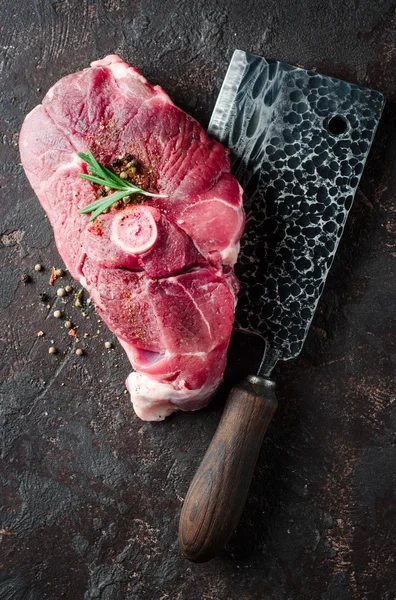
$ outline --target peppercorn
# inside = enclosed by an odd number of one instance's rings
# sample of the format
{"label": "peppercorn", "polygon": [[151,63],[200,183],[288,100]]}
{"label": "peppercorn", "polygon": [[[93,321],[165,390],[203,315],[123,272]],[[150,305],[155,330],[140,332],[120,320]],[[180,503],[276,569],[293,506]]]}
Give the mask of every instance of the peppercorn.
{"label": "peppercorn", "polygon": [[75,354],[78,356],[82,356],[83,354],[83,350],[81,348],[77,348],[79,349],[76,349]]}
{"label": "peppercorn", "polygon": [[39,295],[42,302],[47,302],[49,298],[47,294],[45,293],[40,293],[40,295]]}
{"label": "peppercorn", "polygon": [[124,161],[128,162],[132,160],[133,160],[133,158],[131,154],[128,153],[124,155]]}
{"label": "peppercorn", "polygon": [[64,273],[62,269],[58,268],[60,269],[56,269],[55,271],[55,275],[58,277],[62,277]]}
{"label": "peppercorn", "polygon": [[71,321],[65,321],[64,326],[69,329],[73,326],[72,325]]}
{"label": "peppercorn", "polygon": [[106,349],[111,349],[112,347],[112,343],[108,341],[106,341],[105,344],[104,343]]}
{"label": "peppercorn", "polygon": [[66,292],[64,288],[58,288],[57,292],[57,296],[62,297],[64,297],[66,294]]}
{"label": "peppercorn", "polygon": [[119,176],[120,176],[121,179],[126,180],[128,178],[128,174],[124,171],[121,171]]}
{"label": "peppercorn", "polygon": [[55,310],[53,314],[54,317],[58,319],[59,318],[61,318],[62,314],[63,313],[59,310]]}
{"label": "peppercorn", "polygon": [[64,287],[66,288],[64,288],[67,293],[71,293],[73,290],[72,286],[68,285],[66,286]]}
{"label": "peppercorn", "polygon": [[42,268],[41,264],[37,263],[34,267],[34,270],[37,271],[41,271],[42,269]]}
{"label": "peppercorn", "polygon": [[105,196],[105,192],[103,188],[99,188],[97,191],[97,197],[101,197]]}
{"label": "peppercorn", "polygon": [[30,278],[28,274],[27,273],[23,273],[25,274],[22,274],[21,278],[21,282],[25,284],[27,284],[30,280]]}
{"label": "peppercorn", "polygon": [[114,167],[118,167],[122,165],[122,163],[121,159],[117,157],[112,160],[112,166]]}
{"label": "peppercorn", "polygon": [[56,354],[57,352],[57,351],[56,347],[52,346],[48,349],[48,353],[51,354]]}

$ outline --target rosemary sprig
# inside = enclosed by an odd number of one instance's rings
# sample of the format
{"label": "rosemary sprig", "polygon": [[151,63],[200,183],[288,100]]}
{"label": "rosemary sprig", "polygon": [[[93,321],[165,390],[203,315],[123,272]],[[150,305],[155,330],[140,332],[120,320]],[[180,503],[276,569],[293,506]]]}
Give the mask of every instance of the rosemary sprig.
{"label": "rosemary sprig", "polygon": [[90,174],[82,173],[78,173],[78,176],[89,181],[109,188],[117,191],[107,196],[102,197],[79,210],[79,214],[92,213],[89,220],[92,221],[98,216],[107,209],[111,207],[114,203],[124,198],[133,194],[139,194],[151,197],[167,197],[163,194],[156,194],[148,192],[137,186],[119,177],[109,169],[99,164],[89,148],[87,154],[79,152],[78,156],[87,163]]}

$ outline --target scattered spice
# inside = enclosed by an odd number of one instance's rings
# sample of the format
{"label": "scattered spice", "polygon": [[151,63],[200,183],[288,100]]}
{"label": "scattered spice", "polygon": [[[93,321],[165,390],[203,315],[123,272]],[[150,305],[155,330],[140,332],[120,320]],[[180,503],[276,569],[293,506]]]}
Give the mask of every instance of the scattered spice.
{"label": "scattered spice", "polygon": [[83,354],[83,350],[80,348],[78,348],[75,353],[78,356],[82,356]]}
{"label": "scattered spice", "polygon": [[51,275],[49,281],[49,285],[53,285],[53,283],[56,279],[57,278],[56,271],[55,267],[52,267],[51,271]]}
{"label": "scattered spice", "polygon": [[101,213],[106,213],[113,207],[122,207],[120,200],[128,196],[137,196],[134,201],[136,204],[142,202],[141,196],[156,197],[167,197],[162,194],[157,194],[147,191],[147,186],[143,183],[149,183],[146,178],[138,176],[135,161],[131,155],[125,155],[119,173],[112,171],[103,165],[99,164],[95,157],[89,148],[86,154],[79,152],[77,154],[87,165],[87,169],[88,173],[78,173],[78,176],[89,181],[94,184],[103,188],[106,196],[102,196],[79,210],[80,214],[91,213],[89,221],[94,221]]}
{"label": "scattered spice", "polygon": [[56,269],[55,271],[56,277],[62,277],[64,274],[63,270],[61,269]]}
{"label": "scattered spice", "polygon": [[37,271],[41,271],[42,269],[42,268],[41,264],[37,263],[34,267],[34,270]]}
{"label": "scattered spice", "polygon": [[94,224],[88,227],[88,232],[93,233],[91,234],[99,236],[103,235],[103,231],[102,230],[98,225]]}
{"label": "scattered spice", "polygon": [[71,321],[65,321],[64,326],[69,329],[73,326],[72,325]]}
{"label": "scattered spice", "polygon": [[83,291],[81,288],[75,295],[76,300],[75,298],[74,306],[77,308],[83,308]]}
{"label": "scattered spice", "polygon": [[48,353],[51,354],[56,354],[57,352],[57,350],[55,346],[51,346],[48,350]]}
{"label": "scattered spice", "polygon": [[68,333],[69,336],[75,336],[76,334],[76,333],[74,329],[70,329],[70,331]]}
{"label": "scattered spice", "polygon": [[61,318],[62,314],[63,313],[59,310],[55,310],[53,314],[54,317],[58,319]]}
{"label": "scattered spice", "polygon": [[57,292],[57,296],[62,297],[64,297],[66,294],[66,292],[64,288],[58,288]]}
{"label": "scattered spice", "polygon": [[39,331],[37,334],[38,337],[42,337],[44,336],[44,332],[43,331]]}
{"label": "scattered spice", "polygon": [[47,302],[49,298],[47,294],[45,293],[40,293],[40,295],[39,296],[42,302]]}
{"label": "scattered spice", "polygon": [[67,293],[71,293],[73,290],[72,286],[68,285],[66,286],[64,287],[66,288],[64,288]]}
{"label": "scattered spice", "polygon": [[104,343],[106,349],[111,349],[112,347],[112,343],[108,341],[106,341],[105,344]]}
{"label": "scattered spice", "polygon": [[30,280],[30,278],[28,274],[27,273],[23,273],[25,274],[22,274],[21,278],[21,282],[25,284],[26,285]]}

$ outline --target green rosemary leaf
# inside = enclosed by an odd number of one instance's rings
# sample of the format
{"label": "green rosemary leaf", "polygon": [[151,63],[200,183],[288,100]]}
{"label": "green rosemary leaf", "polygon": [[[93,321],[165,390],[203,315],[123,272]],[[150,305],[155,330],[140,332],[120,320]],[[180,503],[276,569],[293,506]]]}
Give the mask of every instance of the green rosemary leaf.
{"label": "green rosemary leaf", "polygon": [[91,151],[88,148],[88,153],[86,154],[79,152],[77,153],[79,157],[87,163],[88,168],[92,175],[100,177],[106,180],[105,174],[102,170],[101,166],[96,160]]}
{"label": "green rosemary leaf", "polygon": [[127,182],[105,167],[102,167],[103,172],[104,172],[107,179],[112,181],[117,184],[124,187],[124,188],[129,187]]}
{"label": "green rosemary leaf", "polygon": [[[105,186],[109,186],[107,181],[94,176],[82,173],[79,173],[78,176],[82,178],[97,184]],[[113,189],[124,190],[126,189],[125,186],[122,186],[115,183],[112,183],[112,187]]]}
{"label": "green rosemary leaf", "polygon": [[126,182],[106,167],[102,166],[96,160],[90,149],[88,150],[90,162],[89,163],[91,170],[92,168],[96,171],[101,174],[101,175],[107,182],[108,187],[112,187],[109,182],[111,181],[117,184],[123,188],[127,187]]}
{"label": "green rosemary leaf", "polygon": [[78,152],[77,154],[83,161],[88,163],[90,159],[89,160],[89,155],[87,154],[81,153],[83,152]]}
{"label": "green rosemary leaf", "polygon": [[104,199],[104,202],[93,211],[90,217],[89,221],[92,221],[98,216],[106,209],[111,207],[114,203],[123,198],[129,195],[128,193],[124,192],[117,192],[112,194]]}
{"label": "green rosemary leaf", "polygon": [[82,214],[90,212],[93,213],[90,218],[90,222],[91,221],[108,208],[110,208],[114,203],[123,198],[131,194],[127,191],[119,191],[112,194],[90,204],[85,207],[79,211],[81,215]]}
{"label": "green rosemary leaf", "polygon": [[[110,205],[126,196],[130,195],[130,193],[126,191],[122,191],[120,192],[116,192],[108,196],[105,196],[96,200],[82,208],[79,211],[80,214],[83,214],[91,212],[103,205],[107,205],[110,201]],[[119,197],[114,198],[117,194]]]}
{"label": "green rosemary leaf", "polygon": [[144,190],[128,181],[124,180],[107,168],[99,164],[90,149],[89,148],[86,154],[79,151],[78,156],[87,163],[89,174],[85,173],[78,173],[78,176],[93,183],[118,191],[108,196],[96,200],[79,210],[80,214],[92,213],[89,220],[93,220],[114,203],[123,198],[135,194],[140,194],[150,197],[167,197],[163,194],[155,194]]}
{"label": "green rosemary leaf", "polygon": [[92,213],[90,216],[89,221],[91,222],[94,220],[108,208],[112,205],[110,204],[108,205],[104,205],[103,207],[99,208],[93,212]]}
{"label": "green rosemary leaf", "polygon": [[80,209],[78,213],[83,214],[91,212],[100,206],[107,197],[103,197],[105,198],[101,198]]}

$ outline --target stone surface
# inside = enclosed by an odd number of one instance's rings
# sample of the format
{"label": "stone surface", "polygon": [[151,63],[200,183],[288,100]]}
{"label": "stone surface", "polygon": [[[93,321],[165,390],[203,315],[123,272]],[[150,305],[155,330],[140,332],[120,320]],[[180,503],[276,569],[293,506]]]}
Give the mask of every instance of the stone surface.
{"label": "stone surface", "polygon": [[[1,418],[0,600],[166,600],[393,600],[396,596],[395,538],[396,274],[396,111],[396,15],[393,2],[303,0],[298,6],[287,0],[228,2],[222,0],[169,2],[108,0],[52,1],[10,3],[2,0],[0,30],[0,197]],[[24,115],[39,102],[47,89],[62,75],[81,68],[109,52],[118,52],[154,83],[160,83],[177,103],[206,125],[234,47],[320,71],[381,90],[389,100],[343,238],[302,355],[297,360],[277,366],[280,407],[266,438],[241,524],[224,554],[205,566],[189,564],[180,556],[177,543],[178,516],[190,479],[217,425],[225,391],[206,411],[172,416],[165,423],[149,424],[137,420],[123,390],[129,365],[119,346],[106,350],[103,342],[115,340],[87,305],[82,311],[73,307],[72,298],[57,298],[56,287],[74,284],[67,275],[48,286],[51,266],[62,267],[48,222],[25,178],[18,160],[17,137]],[[252,341],[235,335],[229,361],[228,384],[258,361],[259,350]],[[62,321],[51,316],[56,308],[75,324],[76,336],[70,336]],[[77,345],[86,349],[83,358],[75,355]],[[51,344],[59,348],[56,355],[47,354]],[[35,263],[43,264],[43,271],[34,272]],[[20,280],[25,272],[31,276],[26,284]]]}

